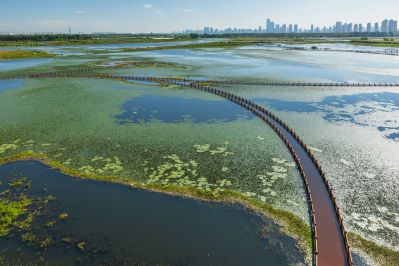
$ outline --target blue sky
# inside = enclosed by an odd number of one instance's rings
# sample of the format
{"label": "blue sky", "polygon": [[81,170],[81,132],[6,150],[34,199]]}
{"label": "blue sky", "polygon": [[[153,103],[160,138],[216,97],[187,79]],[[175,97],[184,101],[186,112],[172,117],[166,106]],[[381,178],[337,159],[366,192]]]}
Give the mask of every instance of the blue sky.
{"label": "blue sky", "polygon": [[180,30],[188,28],[201,28],[205,26],[211,26],[219,28],[234,27],[247,28],[264,27],[265,19],[269,17],[282,24],[298,23],[303,27],[309,27],[311,23],[321,26],[333,24],[336,20],[349,21],[359,23],[380,21],[384,18],[390,18],[399,19],[399,0],[393,0],[245,0],[143,0],[5,0],[1,0],[0,9],[0,32],[66,32],[70,24],[73,32],[130,32],[134,33],[145,32],[164,32]]}

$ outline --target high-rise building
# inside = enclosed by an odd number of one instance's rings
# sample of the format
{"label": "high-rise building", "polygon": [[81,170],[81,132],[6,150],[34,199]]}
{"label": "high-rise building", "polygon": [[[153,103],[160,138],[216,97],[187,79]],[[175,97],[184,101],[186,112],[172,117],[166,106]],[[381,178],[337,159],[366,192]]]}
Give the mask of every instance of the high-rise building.
{"label": "high-rise building", "polygon": [[312,23],[310,30],[310,32],[314,32],[314,25]]}
{"label": "high-rise building", "polygon": [[291,24],[289,24],[288,28],[288,32],[291,33],[293,32],[293,25]]}
{"label": "high-rise building", "polygon": [[379,24],[377,21],[374,25],[374,32],[379,32]]}
{"label": "high-rise building", "polygon": [[358,32],[363,32],[363,25],[361,24],[359,24],[358,28]]}
{"label": "high-rise building", "polygon": [[281,33],[286,33],[287,32],[287,28],[286,24],[283,24],[281,27]]}
{"label": "high-rise building", "polygon": [[298,33],[298,28],[299,28],[297,23],[296,25],[295,23],[294,28],[294,33]]}
{"label": "high-rise building", "polygon": [[343,32],[342,26],[342,22],[338,21],[337,20],[335,27],[335,32],[339,33],[342,32]]}
{"label": "high-rise building", "polygon": [[269,33],[274,33],[275,31],[275,23],[269,19],[267,19],[266,26],[266,32]]}
{"label": "high-rise building", "polygon": [[359,31],[358,26],[358,24],[354,24],[354,32],[358,32]]}
{"label": "high-rise building", "polygon": [[367,23],[367,32],[369,32],[369,34],[372,30],[371,27],[371,23],[369,23],[371,22]]}
{"label": "high-rise building", "polygon": [[347,32],[353,32],[353,24],[351,23],[349,23],[347,27]]}
{"label": "high-rise building", "polygon": [[382,21],[381,26],[381,32],[385,32],[384,33],[388,32],[388,25],[389,23],[387,19],[386,19]]}
{"label": "high-rise building", "polygon": [[389,32],[396,33],[397,31],[397,21],[392,19],[390,21],[389,19],[388,30]]}

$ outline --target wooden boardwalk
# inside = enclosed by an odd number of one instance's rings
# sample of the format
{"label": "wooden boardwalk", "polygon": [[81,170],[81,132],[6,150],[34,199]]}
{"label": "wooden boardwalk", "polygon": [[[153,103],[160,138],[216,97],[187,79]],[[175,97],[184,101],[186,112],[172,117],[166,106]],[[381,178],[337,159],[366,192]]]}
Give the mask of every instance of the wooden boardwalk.
{"label": "wooden boardwalk", "polygon": [[214,94],[224,98],[237,104],[250,111],[271,126],[283,141],[287,147],[297,164],[299,170],[302,176],[307,195],[312,219],[311,223],[312,227],[314,251],[314,264],[321,266],[329,266],[352,265],[352,259],[347,237],[342,219],[336,201],[329,183],[319,164],[308,147],[292,129],[283,121],[262,106],[241,97],[217,88],[200,85],[196,82],[189,80],[121,75],[87,73],[77,72],[66,72],[64,73],[54,73],[34,74],[10,78],[94,78],[131,80],[157,82],[188,87]]}

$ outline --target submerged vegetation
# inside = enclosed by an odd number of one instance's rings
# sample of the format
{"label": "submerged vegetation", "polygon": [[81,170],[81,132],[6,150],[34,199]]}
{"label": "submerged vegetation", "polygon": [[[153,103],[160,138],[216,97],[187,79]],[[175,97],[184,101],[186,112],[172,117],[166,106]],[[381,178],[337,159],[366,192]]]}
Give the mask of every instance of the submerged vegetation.
{"label": "submerged vegetation", "polygon": [[[278,137],[260,121],[241,119],[227,122],[217,121],[213,123],[196,123],[190,120],[168,124],[155,120],[139,123],[118,124],[116,117],[122,112],[121,107],[127,100],[144,95],[177,96],[222,101],[215,97],[175,86],[167,87],[162,84],[131,84],[120,81],[102,81],[83,79],[25,80],[18,90],[8,91],[0,97],[0,164],[12,161],[32,159],[39,160],[70,175],[128,185],[139,188],[192,197],[199,199],[242,204],[263,215],[271,217],[281,225],[284,232],[295,237],[309,258],[311,254],[312,237],[309,226],[306,200],[301,179],[291,157]],[[21,191],[30,187],[28,179],[19,178],[9,182],[1,193],[0,208],[2,214],[0,235],[6,236],[15,230],[20,232],[21,240],[31,245],[45,249],[57,243],[62,242],[84,253],[90,248],[90,244],[81,239],[74,239],[69,236],[57,239],[47,235],[40,235],[28,229],[38,214],[31,208],[37,208],[37,201],[23,194],[13,194],[12,190]],[[280,38],[252,38],[248,37],[214,42],[139,48],[125,48],[123,52],[173,49],[230,48],[266,43],[296,43],[300,44],[326,42],[322,39]],[[105,61],[104,51],[97,51],[87,55],[88,62],[81,62],[75,58],[12,73],[22,73],[85,69],[92,67],[92,72],[105,73],[112,71],[93,69]],[[380,246],[351,233],[350,239],[353,246],[372,256],[383,265],[397,265],[398,253]],[[49,230],[71,220],[68,213],[63,210],[41,225]],[[174,71],[183,76],[189,67],[172,64],[167,66],[160,64],[151,66],[158,75]],[[145,73],[145,64],[136,64],[134,69],[111,70],[116,73]],[[41,199],[42,204],[47,204],[56,200],[50,195]],[[129,64],[134,59],[128,58],[120,64]],[[152,40],[142,38],[136,42],[147,42]],[[135,41],[125,38],[121,43]],[[70,44],[68,40],[56,44]],[[109,51],[112,56],[118,55],[113,51]],[[84,40],[93,43],[97,40]],[[114,39],[109,43],[118,43]],[[11,200],[7,195],[14,195]]]}

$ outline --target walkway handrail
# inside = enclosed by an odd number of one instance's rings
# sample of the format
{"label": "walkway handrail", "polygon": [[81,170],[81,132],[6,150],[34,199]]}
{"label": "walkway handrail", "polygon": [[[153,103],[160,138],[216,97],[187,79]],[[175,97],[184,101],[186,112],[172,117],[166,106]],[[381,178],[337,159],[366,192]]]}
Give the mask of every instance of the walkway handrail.
{"label": "walkway handrail", "polygon": [[274,125],[273,120],[293,136],[293,137],[302,147],[311,159],[319,172],[326,187],[334,207],[335,213],[338,219],[343,240],[345,245],[348,264],[352,265],[352,258],[349,244],[343,221],[332,189],[328,180],[319,163],[312,152],[299,136],[283,121],[264,107],[241,97],[220,89],[200,85],[196,82],[188,80],[170,79],[139,76],[104,74],[98,74],[82,73],[77,71],[75,72],[60,72],[33,74],[29,74],[20,76],[8,77],[8,79],[19,78],[50,78],[67,77],[111,79],[120,79],[131,80],[150,81],[163,82],[169,84],[184,86],[215,94],[240,105],[251,112],[271,126],[283,141],[293,157],[301,174],[305,187],[309,206],[311,213],[311,217],[314,251],[315,261],[317,262],[318,251],[317,236],[317,225],[312,197],[312,193],[310,189],[308,180],[303,168],[300,160],[295,151],[280,129]]}

